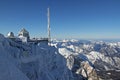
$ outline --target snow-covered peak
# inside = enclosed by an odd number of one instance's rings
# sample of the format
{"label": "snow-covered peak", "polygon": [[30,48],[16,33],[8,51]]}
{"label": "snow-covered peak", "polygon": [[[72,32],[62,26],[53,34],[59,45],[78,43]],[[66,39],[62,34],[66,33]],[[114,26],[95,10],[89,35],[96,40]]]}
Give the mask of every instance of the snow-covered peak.
{"label": "snow-covered peak", "polygon": [[[120,68],[120,43],[118,42],[113,43],[101,41],[97,41],[71,40],[60,40],[62,41],[55,40],[51,42],[51,46],[50,46],[46,44],[38,43],[39,44],[31,43],[20,43],[10,39],[6,38],[1,34],[0,35],[0,61],[1,65],[0,70],[1,77],[0,75],[0,80],[10,80],[8,79],[15,80],[82,80],[89,79],[98,80],[98,76],[97,75],[96,70],[119,70]],[[13,69],[14,67],[14,71]]]}
{"label": "snow-covered peak", "polygon": [[[119,44],[120,42],[111,42],[97,41],[93,40],[95,41],[90,40],[92,41],[84,41],[80,40],[80,41],[71,42],[70,39],[68,42],[67,39],[65,43],[65,41],[63,42],[58,42],[56,43],[54,42],[53,44],[55,43],[56,45],[58,49],[59,48],[60,53],[64,54],[65,56],[68,55],[66,56],[73,54],[84,54],[88,59],[88,60],[94,64],[100,69],[99,66],[97,66],[97,65],[103,64],[104,66],[100,66],[101,67],[104,67],[104,69],[104,70],[107,69],[120,69],[120,62],[119,64],[120,58],[119,59],[120,55],[120,44]],[[98,60],[99,61],[102,63],[99,64]],[[105,68],[105,65],[106,66],[108,67],[109,68]]]}
{"label": "snow-covered peak", "polygon": [[[50,46],[46,44],[38,43],[39,44],[31,43],[25,43],[17,42],[11,39],[6,38],[2,35],[0,35],[0,61],[1,65],[0,70],[0,80],[70,80],[83,79],[87,78],[88,73],[85,73],[85,72],[82,67],[84,67],[87,65],[88,65],[90,69],[91,72],[94,68],[88,64],[85,64],[84,65],[84,61],[87,63],[82,57],[77,58],[77,56],[80,54],[71,52],[72,50],[66,49],[65,46],[68,45],[68,48],[73,48],[73,51],[76,47],[74,49],[74,45],[70,45],[71,43],[69,40],[67,45],[66,42],[58,42],[50,45],[53,45],[51,46]],[[81,60],[80,59],[82,60],[80,64],[79,62],[77,65],[82,65],[82,66],[77,68],[77,70],[75,66],[77,61]],[[61,43],[65,43],[65,45],[62,45],[61,47]],[[77,41],[72,41],[72,43],[73,43]],[[77,71],[73,71],[75,68]],[[73,63],[70,62],[73,60]],[[83,73],[80,72],[82,71]],[[71,55],[71,59],[70,57]],[[87,71],[87,68],[86,69]]]}

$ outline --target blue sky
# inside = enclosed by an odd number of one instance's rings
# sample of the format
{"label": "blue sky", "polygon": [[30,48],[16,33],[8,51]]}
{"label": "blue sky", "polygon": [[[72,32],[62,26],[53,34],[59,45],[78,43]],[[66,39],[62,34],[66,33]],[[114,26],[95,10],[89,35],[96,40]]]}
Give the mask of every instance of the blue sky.
{"label": "blue sky", "polygon": [[0,0],[0,33],[4,34],[5,35],[10,31],[14,32],[16,36],[22,27],[26,28],[29,31],[31,36],[34,37],[46,37],[47,35],[47,9],[48,5],[50,7],[51,25],[51,34],[53,38],[69,38],[88,39],[120,39],[120,0]]}

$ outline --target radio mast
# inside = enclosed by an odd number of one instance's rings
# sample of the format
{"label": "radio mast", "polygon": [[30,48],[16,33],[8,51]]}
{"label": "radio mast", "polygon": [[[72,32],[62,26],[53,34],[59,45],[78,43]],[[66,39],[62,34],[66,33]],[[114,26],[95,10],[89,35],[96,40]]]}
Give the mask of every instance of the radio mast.
{"label": "radio mast", "polygon": [[48,14],[47,13],[48,19],[48,42],[50,43],[51,42],[50,29],[50,11],[49,7],[47,8]]}

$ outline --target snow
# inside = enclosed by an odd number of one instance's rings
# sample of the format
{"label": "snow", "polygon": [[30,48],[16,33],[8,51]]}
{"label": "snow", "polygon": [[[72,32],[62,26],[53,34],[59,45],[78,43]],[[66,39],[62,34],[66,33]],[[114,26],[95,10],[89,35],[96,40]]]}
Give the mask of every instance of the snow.
{"label": "snow", "polygon": [[91,62],[92,60],[93,65],[97,59],[100,59],[104,57],[104,55],[99,53],[100,52],[91,51],[90,53],[86,55]]}
{"label": "snow", "polygon": [[70,55],[83,56],[80,54],[83,54],[87,59],[85,60],[87,60],[93,64],[99,71],[99,69],[102,70],[100,69],[105,70],[115,70],[113,69],[117,70],[115,69],[119,70],[120,68],[120,48],[119,44],[120,42],[111,42],[97,41],[93,40],[95,41],[90,40],[92,41],[85,41],[69,40],[65,40],[61,41],[54,41],[54,43],[52,45],[56,46],[58,48],[61,55],[65,56],[65,58],[69,56]]}
{"label": "snow", "polygon": [[3,35],[0,34],[0,80],[30,80],[17,68],[14,64],[13,58],[12,60],[11,57],[7,51],[6,51],[4,47],[9,47],[7,43],[6,44],[6,40]]}
{"label": "snow", "polygon": [[30,44],[25,43],[21,44],[22,43],[17,43],[11,40],[6,38],[2,35],[0,35],[0,68],[0,80],[62,80],[70,80],[69,78],[73,77],[71,76],[73,75],[67,75],[71,73],[72,74],[69,70],[66,65],[66,61],[64,57],[63,56],[59,54],[58,50],[53,46],[51,46],[44,44]]}
{"label": "snow", "polygon": [[97,75],[95,72],[95,69],[100,70],[114,70],[119,71],[120,67],[120,46],[119,44],[120,42],[112,43],[105,42],[101,41],[81,41],[73,39],[71,40],[61,40],[59,41],[55,39],[55,40],[51,42],[51,46],[48,45],[43,43],[33,44],[35,43],[19,43],[7,38],[5,38],[1,33],[0,35],[0,80],[74,80],[91,79],[96,79],[96,77],[94,76],[92,75]]}
{"label": "snow", "polygon": [[74,54],[65,48],[60,48],[59,50],[60,54],[64,56],[66,59],[69,55]]}

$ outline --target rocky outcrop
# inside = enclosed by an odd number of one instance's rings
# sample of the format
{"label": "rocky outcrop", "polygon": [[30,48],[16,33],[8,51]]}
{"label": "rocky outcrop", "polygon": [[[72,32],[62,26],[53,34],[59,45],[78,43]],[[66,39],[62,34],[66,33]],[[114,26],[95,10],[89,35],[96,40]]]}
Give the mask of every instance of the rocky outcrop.
{"label": "rocky outcrop", "polygon": [[68,55],[67,61],[67,65],[68,67],[72,72],[74,76],[75,80],[80,80],[80,78],[87,80],[99,80],[99,79],[95,70],[95,69],[89,61],[88,63],[88,61],[76,56],[72,55],[70,55],[69,57]]}

